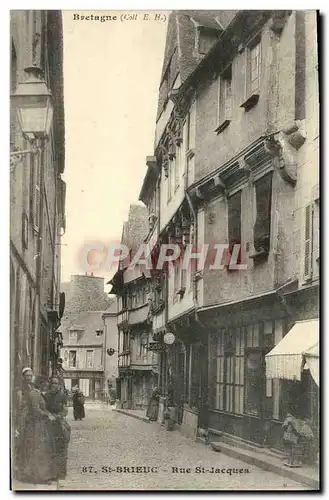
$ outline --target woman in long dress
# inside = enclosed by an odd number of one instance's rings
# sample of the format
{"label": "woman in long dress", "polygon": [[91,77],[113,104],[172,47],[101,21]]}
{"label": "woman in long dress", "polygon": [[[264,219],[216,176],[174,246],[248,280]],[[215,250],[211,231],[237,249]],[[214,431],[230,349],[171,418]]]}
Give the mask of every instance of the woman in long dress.
{"label": "woman in long dress", "polygon": [[52,470],[52,448],[51,441],[48,429],[49,424],[54,421],[54,417],[47,411],[45,402],[40,392],[34,386],[32,382],[33,376],[33,371],[29,368],[25,368],[22,373],[23,381],[20,396],[21,402],[19,411],[21,417],[16,432],[19,441],[17,457],[18,463],[18,479],[23,482],[37,484],[50,484],[53,475]]}
{"label": "woman in long dress", "polygon": [[159,396],[160,395],[159,390],[156,386],[153,390],[151,398],[149,402],[147,411],[146,415],[149,419],[151,421],[156,421],[158,417]]}
{"label": "woman in long dress", "polygon": [[60,390],[58,378],[53,377],[50,382],[50,390],[44,395],[47,410],[55,417],[50,426],[49,425],[50,434],[53,450],[52,464],[53,470],[53,477],[56,479],[65,479],[67,472],[67,454],[68,444],[70,437],[70,427],[65,418],[67,414],[67,400],[65,394]]}
{"label": "woman in long dress", "polygon": [[81,420],[85,418],[85,412],[84,405],[85,399],[83,393],[78,390],[74,393],[73,398],[73,411],[74,419],[77,420]]}

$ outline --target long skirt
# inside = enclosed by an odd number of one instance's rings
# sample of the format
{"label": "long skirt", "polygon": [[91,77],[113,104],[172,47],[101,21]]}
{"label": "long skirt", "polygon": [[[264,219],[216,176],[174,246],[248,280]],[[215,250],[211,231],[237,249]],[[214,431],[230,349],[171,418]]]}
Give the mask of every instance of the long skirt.
{"label": "long skirt", "polygon": [[80,420],[84,418],[85,418],[85,412],[84,405],[74,405],[73,407],[73,411],[74,419],[76,420]]}
{"label": "long skirt", "polygon": [[155,421],[157,420],[158,416],[158,401],[155,399],[151,399],[149,403],[146,415],[150,420]]}
{"label": "long skirt", "polygon": [[68,442],[64,437],[61,425],[59,421],[50,422],[51,430],[52,454],[52,479],[65,479],[67,472],[67,458]]}
{"label": "long skirt", "polygon": [[19,448],[19,467],[18,479],[21,481],[36,484],[43,484],[52,479],[52,458],[53,452],[51,439],[48,430],[48,422],[43,419],[32,417],[28,417],[26,421],[25,426]]}

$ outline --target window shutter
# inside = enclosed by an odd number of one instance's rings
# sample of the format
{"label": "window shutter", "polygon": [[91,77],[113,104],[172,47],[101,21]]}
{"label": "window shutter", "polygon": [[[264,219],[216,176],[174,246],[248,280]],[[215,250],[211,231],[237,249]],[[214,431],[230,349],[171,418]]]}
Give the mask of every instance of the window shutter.
{"label": "window shutter", "polygon": [[[228,199],[228,230],[229,248],[229,252],[231,256],[233,251],[235,244],[241,244],[241,190],[236,193]],[[237,263],[239,264],[241,260],[241,252],[240,250]]]}
{"label": "window shutter", "polygon": [[223,85],[222,78],[221,76],[218,80],[218,107],[217,111],[218,113],[217,122],[217,126],[219,126],[223,120],[222,119],[222,94],[223,92],[222,87]]}
{"label": "window shutter", "polygon": [[186,269],[181,269],[181,286],[182,288],[186,288]]}
{"label": "window shutter", "polygon": [[225,119],[229,119],[231,118],[232,110],[232,82],[231,69],[225,81]]}
{"label": "window shutter", "polygon": [[269,253],[270,247],[271,217],[272,193],[272,178],[273,172],[270,172],[265,175],[255,183],[256,206],[257,212],[256,221],[254,227],[254,247],[257,252],[261,251]]}
{"label": "window shutter", "polygon": [[305,238],[304,261],[304,280],[308,280],[312,278],[312,255],[313,247],[312,249],[313,243],[313,207],[311,203],[305,207]]}

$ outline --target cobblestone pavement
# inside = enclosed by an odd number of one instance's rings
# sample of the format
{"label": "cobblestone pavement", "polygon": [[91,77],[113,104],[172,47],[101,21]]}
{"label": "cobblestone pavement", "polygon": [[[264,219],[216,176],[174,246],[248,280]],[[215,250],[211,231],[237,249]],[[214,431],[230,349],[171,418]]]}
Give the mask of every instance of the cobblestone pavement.
{"label": "cobblestone pavement", "polygon": [[[59,489],[64,490],[150,490],[154,489],[167,490],[235,490],[239,489],[248,490],[256,489],[261,490],[307,490],[307,487],[282,477],[213,451],[207,446],[184,437],[177,431],[169,432],[155,423],[146,423],[113,411],[108,406],[86,406],[86,420],[75,422],[72,417],[72,411],[70,407],[68,419],[72,427],[72,431],[68,457],[68,474],[66,480],[60,482]],[[122,467],[153,467],[155,472],[146,473],[128,472],[120,472]],[[191,469],[191,473],[172,473],[172,467]],[[211,473],[212,468],[222,471],[218,473]]]}

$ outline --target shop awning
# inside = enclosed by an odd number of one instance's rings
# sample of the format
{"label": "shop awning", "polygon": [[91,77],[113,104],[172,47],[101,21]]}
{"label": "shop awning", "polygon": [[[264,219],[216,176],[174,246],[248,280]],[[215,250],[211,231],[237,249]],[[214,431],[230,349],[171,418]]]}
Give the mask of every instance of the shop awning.
{"label": "shop awning", "polygon": [[303,353],[306,362],[304,368],[305,369],[309,369],[314,381],[317,385],[319,388],[319,343],[317,342],[316,344],[307,350]]}
{"label": "shop awning", "polygon": [[305,352],[319,342],[319,321],[315,319],[313,320],[296,322],[292,328],[265,357],[266,361],[266,377],[270,379],[276,378],[278,379],[301,380],[301,372],[304,352]]}

